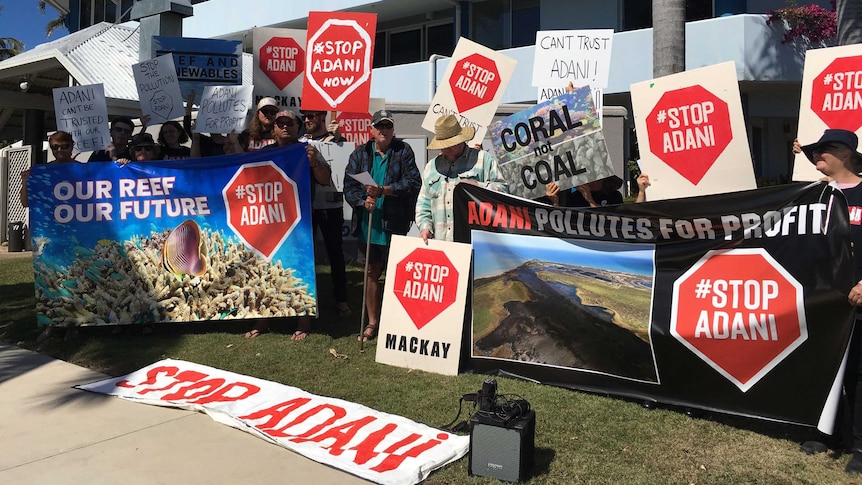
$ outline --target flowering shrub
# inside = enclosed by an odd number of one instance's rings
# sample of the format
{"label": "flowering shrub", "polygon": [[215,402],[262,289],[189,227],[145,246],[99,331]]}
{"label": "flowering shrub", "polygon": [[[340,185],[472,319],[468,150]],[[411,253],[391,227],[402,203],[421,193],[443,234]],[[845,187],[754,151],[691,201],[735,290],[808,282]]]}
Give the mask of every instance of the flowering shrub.
{"label": "flowering shrub", "polygon": [[800,36],[811,42],[825,41],[837,36],[837,17],[835,11],[835,2],[832,1],[832,12],[814,4],[796,6],[795,2],[790,2],[788,7],[766,12],[769,16],[767,20],[767,26],[774,22],[783,22],[787,27],[782,43],[790,42]]}

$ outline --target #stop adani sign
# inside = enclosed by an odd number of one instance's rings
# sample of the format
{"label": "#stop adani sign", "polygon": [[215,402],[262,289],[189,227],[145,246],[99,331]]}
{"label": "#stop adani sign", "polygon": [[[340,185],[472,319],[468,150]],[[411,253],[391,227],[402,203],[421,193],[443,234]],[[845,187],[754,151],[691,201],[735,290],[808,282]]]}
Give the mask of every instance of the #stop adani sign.
{"label": "#stop adani sign", "polygon": [[377,345],[376,362],[449,375],[457,375],[460,355],[467,287],[470,268],[471,248],[469,244],[429,240],[427,247],[421,238],[393,236],[390,249]]}
{"label": "#stop adani sign", "polygon": [[336,12],[310,12],[308,23],[308,40],[306,50],[306,67],[302,103],[302,110],[329,110],[353,112],[363,112],[368,111],[371,75],[373,64],[374,41],[376,30],[376,14]]}
{"label": "#stop adani sign", "polygon": [[748,390],[777,366],[808,338],[802,285],[762,248],[753,248],[709,252],[674,283],[670,330],[676,339],[714,369],[744,392]]}

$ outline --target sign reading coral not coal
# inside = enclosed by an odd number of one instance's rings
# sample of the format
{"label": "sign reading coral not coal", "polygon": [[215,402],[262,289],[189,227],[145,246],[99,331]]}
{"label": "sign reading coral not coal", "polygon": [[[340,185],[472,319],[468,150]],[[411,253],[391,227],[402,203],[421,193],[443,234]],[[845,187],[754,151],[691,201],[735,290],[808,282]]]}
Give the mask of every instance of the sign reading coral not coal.
{"label": "sign reading coral not coal", "polygon": [[133,72],[140,102],[141,110],[144,115],[149,115],[153,121],[159,123],[184,116],[185,112],[182,95],[172,55],[167,54],[156,58],[133,65]]}
{"label": "sign reading coral not coal", "polygon": [[252,104],[252,86],[206,86],[202,95],[195,128],[195,132],[210,133],[219,133],[226,134],[232,131],[240,132],[244,129],[248,111]]}
{"label": "sign reading coral not coal", "polygon": [[651,185],[648,194],[650,200],[685,197],[754,189],[756,184],[740,100],[735,64],[731,61],[631,85],[632,103],[641,158],[652,167],[650,173]]}
{"label": "sign reading coral not coal", "polygon": [[[798,140],[803,145],[817,142],[825,129],[844,129],[862,136],[862,45],[852,45],[810,50],[806,52],[802,84],[798,131]],[[802,153],[795,155],[792,179],[796,181],[810,181],[819,180],[823,176]]]}
{"label": "sign reading coral not coal", "polygon": [[199,102],[205,86],[214,85],[243,85],[242,66],[242,60],[243,50],[242,41],[215,39],[157,36],[153,38],[153,58],[168,54],[172,55],[183,98],[187,98],[192,91],[196,93],[195,103]]}
{"label": "sign reading coral not coal", "polygon": [[74,150],[78,152],[94,151],[103,149],[110,141],[107,110],[103,84],[93,84],[95,85],[76,86],[64,88],[54,88],[53,93],[56,121],[58,130],[69,132],[72,136],[74,144]]}
{"label": "sign reading coral not coal", "polygon": [[368,110],[373,53],[377,18],[376,14],[340,12],[309,12],[305,73],[302,92],[302,110],[335,110],[353,112],[363,112]]}
{"label": "sign reading coral not coal", "polygon": [[488,124],[492,119],[515,68],[517,61],[462,36],[458,42],[436,93],[422,123],[424,129],[434,132],[435,123],[439,117],[450,114],[455,115],[462,126],[473,126],[476,131],[475,136],[468,144],[479,143],[485,136]]}
{"label": "sign reading coral not coal", "polygon": [[419,238],[393,236],[389,256],[390,277],[386,281],[383,300],[379,333],[379,340],[383,345],[378,344],[376,362],[449,375],[457,375],[459,363],[464,314],[472,251],[469,244],[430,240],[427,245]]}
{"label": "sign reading coral not coal", "polygon": [[306,48],[306,31],[297,29],[261,28],[254,28],[253,35],[254,73],[253,77],[254,87],[254,99],[255,105],[262,97],[273,97],[280,106],[296,110],[300,106],[305,67]]}
{"label": "sign reading coral not coal", "polygon": [[545,187],[552,182],[565,189],[613,175],[612,165],[592,100],[591,90],[586,86],[522,111],[494,123],[489,127],[494,153],[504,178],[510,182],[509,189],[512,194],[527,198],[536,198],[545,195]]}

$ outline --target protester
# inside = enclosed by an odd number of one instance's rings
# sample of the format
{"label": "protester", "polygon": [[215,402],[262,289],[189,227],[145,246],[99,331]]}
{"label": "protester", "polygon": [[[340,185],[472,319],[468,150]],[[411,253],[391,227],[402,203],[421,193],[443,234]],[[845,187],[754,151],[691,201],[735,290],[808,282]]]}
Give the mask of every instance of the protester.
{"label": "protester", "polygon": [[[66,163],[75,162],[79,153],[73,153],[73,139],[70,133],[63,131],[58,131],[49,136],[48,140],[54,159],[52,163]],[[21,172],[21,177],[22,183],[20,195],[21,204],[25,208],[29,206],[28,201],[27,185],[30,171],[29,169]]]}
{"label": "protester", "polygon": [[474,127],[462,127],[454,115],[444,115],[435,122],[435,134],[427,149],[439,149],[441,153],[424,167],[423,181],[416,206],[416,222],[423,240],[426,244],[429,237],[449,241],[453,241],[453,190],[460,183],[467,183],[502,192],[508,192],[508,184],[502,177],[495,159],[488,153],[483,150],[467,146],[467,142],[475,136]]}
{"label": "protester", "polygon": [[112,120],[110,127],[110,134],[112,142],[105,149],[93,152],[88,160],[89,162],[106,161],[115,161],[121,159],[131,159],[128,145],[134,128],[134,124],[130,117],[119,117]]}
{"label": "protester", "polygon": [[140,162],[159,160],[159,152],[158,147],[155,143],[152,136],[148,133],[144,132],[145,133],[139,133],[132,138],[131,143],[130,142],[133,159],[123,158],[116,160],[123,165],[133,160]]}
{"label": "protester", "polygon": [[639,190],[636,199],[635,203],[641,203],[646,201],[646,190],[651,184],[648,174],[641,173],[636,180]]}
{"label": "protester", "polygon": [[[862,213],[862,178],[858,174],[862,165],[862,153],[857,152],[858,138],[853,132],[840,129],[827,129],[816,143],[799,147],[798,141],[794,143],[794,152],[802,152],[828,180],[834,181],[845,196],[850,213],[850,238],[853,249],[862,247],[862,219],[859,214]],[[848,474],[857,475],[862,472],[862,387],[859,383],[862,373],[860,355],[860,347],[862,340],[859,330],[859,322],[862,317],[862,259],[862,251],[853,251],[855,278],[856,283],[848,292],[848,302],[857,307],[856,324],[852,334],[843,384],[845,396],[849,403],[851,412],[853,442],[852,446],[853,454],[845,469]],[[803,443],[802,450],[809,454],[827,450],[825,445],[817,441]],[[841,440],[843,419],[840,412],[836,422],[836,432],[837,440]]]}
{"label": "protester", "polygon": [[190,158],[191,152],[190,148],[181,144],[188,142],[189,138],[186,132],[178,122],[174,121],[168,121],[162,124],[158,136],[159,149],[161,159],[165,160],[184,159]]}
{"label": "protester", "polygon": [[622,179],[614,175],[606,178],[580,185],[571,190],[561,191],[555,181],[550,183],[546,186],[546,196],[555,207],[599,207],[623,203],[623,198],[619,190],[623,183]]}
{"label": "protester", "polygon": [[[362,251],[367,254],[365,278],[365,303],[368,322],[359,337],[360,342],[375,338],[379,324],[382,295],[380,278],[387,263],[391,234],[405,235],[410,228],[415,208],[416,199],[421,183],[421,176],[415,162],[414,154],[410,146],[401,139],[394,137],[394,117],[389,110],[381,110],[373,113],[370,128],[371,140],[356,148],[349,158],[344,180],[344,194],[347,201],[353,208],[353,234],[357,237]],[[364,185],[350,175],[369,174],[376,185]],[[369,212],[371,217],[369,228]]]}
{"label": "protester", "polygon": [[[320,228],[330,266],[334,298],[336,302],[336,310],[340,316],[346,316],[352,313],[347,303],[347,289],[346,266],[343,250],[342,229],[344,223],[343,206],[343,194],[337,191],[334,183],[330,180],[329,185],[321,186],[317,188],[313,202],[312,218],[313,232]],[[325,124],[327,112],[323,111],[302,111],[301,116],[304,122],[306,133],[299,141],[337,142],[342,139],[338,130],[338,124],[334,122],[334,129],[330,133],[331,123],[328,128]]]}
{"label": "protester", "polygon": [[260,100],[257,106],[257,110],[255,115],[251,121],[251,125],[249,129],[249,139],[245,151],[254,151],[259,150],[269,145],[276,143],[273,137],[273,131],[275,119],[279,112],[278,102],[273,98],[269,97],[265,97]]}
{"label": "protester", "polygon": [[[266,147],[267,149],[283,147],[298,143],[299,119],[293,112],[286,110],[277,113],[274,117],[273,129],[274,143]],[[313,199],[317,185],[329,185],[331,178],[331,170],[327,162],[313,145],[307,145],[306,150],[311,173],[310,182]],[[291,335],[291,340],[297,341],[306,339],[311,331],[312,322],[310,316],[299,316],[297,330]],[[260,320],[253,329],[245,334],[245,338],[255,338],[269,329],[269,320]]]}

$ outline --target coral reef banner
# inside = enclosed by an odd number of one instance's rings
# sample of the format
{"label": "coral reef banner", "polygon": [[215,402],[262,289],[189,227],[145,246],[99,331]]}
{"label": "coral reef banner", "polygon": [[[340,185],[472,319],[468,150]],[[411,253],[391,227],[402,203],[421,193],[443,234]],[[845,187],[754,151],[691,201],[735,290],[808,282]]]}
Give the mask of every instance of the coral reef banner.
{"label": "coral reef banner", "polygon": [[779,186],[727,194],[588,209],[556,208],[465,184],[456,188],[455,241],[473,243],[474,257],[472,288],[472,367],[484,372],[501,371],[550,384],[684,406],[808,425],[830,433],[840,392],[841,365],[847,349],[855,313],[846,298],[854,282],[846,201],[838,189],[821,182]]}
{"label": "coral reef banner", "polygon": [[150,323],[317,315],[317,309],[310,207],[311,193],[309,167],[304,143],[288,147],[229,156],[173,161],[133,162],[121,167],[117,162],[34,165],[28,184],[38,323],[63,326]]}
{"label": "coral reef banner", "polygon": [[298,388],[180,360],[165,359],[127,375],[74,387],[87,391],[105,394],[140,403],[205,412],[217,422],[242,430],[319,462],[376,483],[391,485],[411,485],[421,482],[433,471],[455,461],[466,454],[469,446],[469,437],[456,435],[394,415],[378,411],[352,402],[311,394]]}

